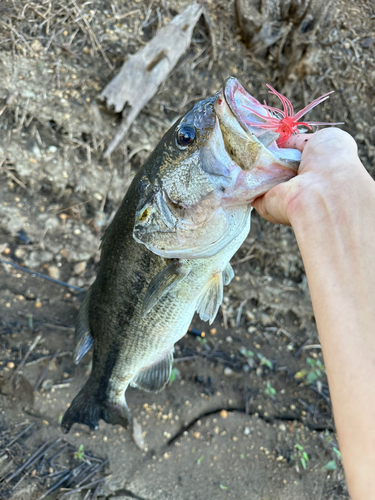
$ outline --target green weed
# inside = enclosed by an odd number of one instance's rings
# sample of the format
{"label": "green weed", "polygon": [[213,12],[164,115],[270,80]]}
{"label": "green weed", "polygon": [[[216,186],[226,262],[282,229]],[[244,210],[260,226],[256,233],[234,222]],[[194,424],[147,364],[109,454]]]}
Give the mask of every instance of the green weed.
{"label": "green weed", "polygon": [[294,377],[297,380],[303,380],[305,385],[310,385],[318,380],[327,373],[323,364],[319,359],[317,360],[309,357],[306,361],[310,368],[304,369],[296,373]]}
{"label": "green weed", "polygon": [[268,380],[266,384],[266,388],[264,391],[265,395],[266,395],[272,399],[275,399],[276,394],[276,390],[271,384]]}
{"label": "green weed", "polygon": [[295,455],[292,456],[292,460],[296,461],[295,462],[295,466],[296,470],[299,474],[300,471],[299,466],[300,464],[304,470],[306,470],[309,459],[308,455],[305,451],[303,446],[298,443],[297,442],[294,446],[295,451]]}

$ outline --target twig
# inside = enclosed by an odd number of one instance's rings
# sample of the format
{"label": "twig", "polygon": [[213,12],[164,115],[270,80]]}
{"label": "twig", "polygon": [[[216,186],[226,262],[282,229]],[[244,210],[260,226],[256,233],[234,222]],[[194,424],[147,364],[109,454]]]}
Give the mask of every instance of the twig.
{"label": "twig", "polygon": [[246,304],[248,299],[246,299],[241,302],[239,307],[238,310],[235,327],[238,328],[240,325],[241,320],[242,316],[243,309],[245,305]]}
{"label": "twig", "polygon": [[40,333],[34,340],[31,345],[27,352],[15,371],[10,380],[10,383],[12,383],[18,374],[22,367],[25,363],[31,353],[39,342],[41,340],[42,336]]}
{"label": "twig", "polygon": [[34,462],[38,457],[42,455],[43,451],[47,448],[50,443],[51,442],[47,441],[26,461],[24,465],[17,469],[13,473],[10,477],[7,478],[5,482],[8,483],[22,472],[29,464]]}
{"label": "twig", "polygon": [[85,291],[81,288],[50,277],[43,274],[18,265],[18,264],[0,259],[0,263],[6,264],[11,266],[19,270],[40,278],[41,278],[59,285],[62,286],[73,289],[79,292]]}
{"label": "twig", "polygon": [[198,358],[200,356],[196,355],[191,355],[193,356],[189,356],[178,358],[174,358],[173,363],[183,362],[193,360]]}
{"label": "twig", "polygon": [[77,484],[78,487],[82,485],[83,488],[89,479],[105,466],[108,462],[109,464],[109,459],[108,459],[96,466],[95,470],[94,470],[87,476]]}
{"label": "twig", "polygon": [[57,357],[58,352],[57,354],[56,352],[48,364],[46,368],[35,385],[34,388],[34,392],[35,392],[39,389],[40,385],[44,379],[48,372],[51,366]]}
{"label": "twig", "polygon": [[[106,478],[110,476],[111,475],[109,475],[102,478],[96,480],[88,484],[85,484],[68,492],[63,495],[64,497],[76,492],[80,491],[83,489],[91,489],[91,488],[99,483],[103,482]],[[40,500],[45,497],[43,496],[38,500]]]}
{"label": "twig", "polygon": [[[27,367],[33,365],[46,360],[53,358],[56,355],[47,355],[36,359],[36,360],[30,361],[24,365]],[[63,351],[65,352],[58,353],[56,356],[56,358],[67,356],[71,356],[72,354],[72,352],[68,351]]]}
{"label": "twig", "polygon": [[[35,425],[35,422],[32,422],[29,426],[20,433],[14,438],[6,445],[6,449],[11,447],[14,443],[26,433]],[[0,458],[5,455],[7,451],[4,451],[4,452],[0,454]]]}

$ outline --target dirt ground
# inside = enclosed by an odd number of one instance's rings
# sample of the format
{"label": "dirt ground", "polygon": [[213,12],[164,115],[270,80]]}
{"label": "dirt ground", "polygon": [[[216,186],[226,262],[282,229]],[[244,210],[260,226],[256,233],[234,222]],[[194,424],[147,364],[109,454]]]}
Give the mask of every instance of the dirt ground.
{"label": "dirt ground", "polygon": [[[176,346],[174,378],[159,395],[128,389],[127,400],[136,424],[128,430],[101,422],[97,432],[77,424],[67,436],[62,434],[58,422],[90,371],[90,354],[76,367],[72,360],[74,324],[83,294],[0,265],[0,497],[29,500],[34,498],[173,500],[208,499],[332,499],[349,498],[336,438],[325,371],[302,261],[291,228],[270,225],[254,214],[250,235],[231,262],[237,276],[225,290],[224,303],[212,327],[195,318],[192,327],[206,332],[204,340],[187,334]],[[211,20],[211,32],[202,18],[196,26],[190,48],[138,118],[120,146],[107,161],[102,154],[117,130],[121,118],[97,99],[99,94],[129,56],[143,47],[160,28],[188,5],[187,1],[167,0],[38,1],[2,0],[0,12],[0,255],[19,264],[85,289],[94,281],[99,258],[99,243],[133,177],[168,127],[196,101],[213,94],[227,77],[234,75],[256,98],[278,104],[267,96],[265,84],[269,83],[288,96],[297,110],[323,93],[336,90],[330,99],[309,115],[310,120],[345,121],[343,128],[356,137],[362,162],[374,176],[375,11],[372,1],[335,1],[314,26],[314,16],[322,3],[310,2],[312,11],[305,17],[291,10],[285,14],[276,0],[267,3],[273,7],[262,18],[283,35],[272,44],[255,51],[250,40],[246,46],[240,34],[232,1],[210,0],[206,4]],[[34,453],[39,459],[22,468]]]}

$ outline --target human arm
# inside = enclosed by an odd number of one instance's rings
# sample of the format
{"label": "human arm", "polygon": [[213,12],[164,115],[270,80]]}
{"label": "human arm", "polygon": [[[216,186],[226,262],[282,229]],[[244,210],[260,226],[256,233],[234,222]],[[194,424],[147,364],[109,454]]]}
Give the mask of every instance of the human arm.
{"label": "human arm", "polygon": [[253,203],[260,214],[269,220],[292,225],[303,258],[327,372],[337,432],[349,489],[353,499],[375,498],[375,482],[373,478],[375,469],[375,183],[359,160],[355,141],[347,134],[331,127],[310,135],[293,136],[285,146],[304,150],[298,176],[286,183],[278,185]]}

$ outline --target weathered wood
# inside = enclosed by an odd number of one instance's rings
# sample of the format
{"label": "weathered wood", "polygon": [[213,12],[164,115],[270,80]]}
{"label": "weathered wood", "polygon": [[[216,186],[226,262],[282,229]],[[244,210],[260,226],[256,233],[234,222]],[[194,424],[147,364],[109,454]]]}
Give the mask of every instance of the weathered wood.
{"label": "weathered wood", "polygon": [[100,98],[106,101],[108,107],[114,107],[116,112],[122,112],[122,122],[116,135],[109,145],[103,156],[108,157],[119,144],[133,122],[143,108],[156,93],[160,84],[165,80],[180,58],[190,45],[193,30],[202,12],[201,5],[194,3],[186,8],[183,13],[175,17],[168,25],[164,26],[144,48],[136,54],[131,56],[123,66],[121,70],[102,92]]}

